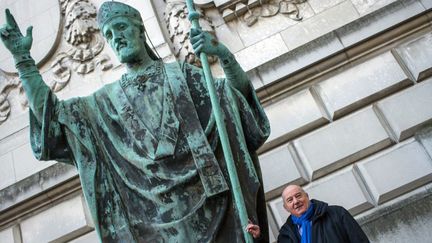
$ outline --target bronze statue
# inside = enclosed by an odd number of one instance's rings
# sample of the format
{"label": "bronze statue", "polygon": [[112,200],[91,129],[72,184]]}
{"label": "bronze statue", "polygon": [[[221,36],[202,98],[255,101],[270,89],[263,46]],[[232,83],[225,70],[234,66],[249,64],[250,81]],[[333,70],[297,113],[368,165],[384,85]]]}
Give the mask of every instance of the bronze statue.
{"label": "bronze statue", "polygon": [[[38,160],[54,160],[75,165],[78,170],[84,194],[98,233],[102,242],[243,242],[242,228],[235,214],[225,163],[201,70],[186,63],[162,63],[146,43],[143,22],[137,10],[120,2],[106,1],[99,9],[98,22],[103,35],[121,62],[127,66],[127,72],[116,82],[106,85],[91,95],[60,101],[44,82],[30,54],[32,39],[32,28],[28,27],[26,36],[22,35],[12,15],[6,9],[6,25],[0,29],[0,36],[5,45],[11,52],[30,105],[31,146]],[[269,135],[269,124],[249,79],[226,47],[216,41],[207,33],[193,28],[191,32],[191,41],[195,51],[218,56],[227,78],[217,80],[216,86],[225,120],[249,218],[264,230],[261,242],[268,242],[266,211],[261,176],[256,151]]]}

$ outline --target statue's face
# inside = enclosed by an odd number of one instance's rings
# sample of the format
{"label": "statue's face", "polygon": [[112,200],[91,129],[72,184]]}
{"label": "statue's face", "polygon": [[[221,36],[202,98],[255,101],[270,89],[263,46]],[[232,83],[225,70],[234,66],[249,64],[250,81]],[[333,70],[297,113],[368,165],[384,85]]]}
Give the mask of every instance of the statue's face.
{"label": "statue's face", "polygon": [[121,16],[113,19],[104,25],[102,31],[105,38],[119,59],[120,63],[133,63],[142,61],[147,53],[145,46],[145,38],[143,32],[133,21],[126,17]]}

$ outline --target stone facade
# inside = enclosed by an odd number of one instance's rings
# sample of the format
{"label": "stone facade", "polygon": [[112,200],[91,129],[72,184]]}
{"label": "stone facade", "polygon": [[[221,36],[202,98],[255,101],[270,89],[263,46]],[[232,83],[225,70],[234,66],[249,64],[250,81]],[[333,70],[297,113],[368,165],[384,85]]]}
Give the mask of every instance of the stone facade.
{"label": "stone facade", "polygon": [[[216,36],[229,47],[250,77],[270,119],[272,133],[259,152],[270,222],[271,240],[275,241],[278,230],[288,216],[282,205],[280,191],[289,183],[302,184],[311,197],[344,206],[355,216],[373,242],[426,242],[432,239],[431,197],[432,192],[432,3],[428,0],[336,0],[278,1],[206,0],[195,0],[205,16],[212,24]],[[34,159],[29,144],[28,112],[24,95],[18,79],[11,68],[11,60],[2,55],[0,78],[0,242],[12,243],[43,242],[71,242],[90,243],[98,242],[81,193],[76,171],[73,167],[54,162],[39,162]],[[43,0],[31,8],[28,0],[1,0],[0,20],[4,19],[4,7],[17,14],[19,25],[34,24],[34,32],[45,36],[36,39],[34,50],[43,76],[60,98],[85,95],[120,77],[124,70],[107,46],[98,44],[99,30],[93,30],[74,37],[67,34],[77,17],[69,16],[70,25],[66,25],[65,13],[92,15],[92,9],[99,7],[103,0]],[[171,42],[164,13],[166,2],[157,0],[123,0],[140,10],[148,33],[156,50],[166,62],[174,60],[176,45]],[[270,4],[286,2],[286,9],[271,16],[261,16],[252,24],[246,21],[248,11],[272,10]],[[289,2],[294,2],[299,14],[297,19],[282,11],[294,11]],[[216,75],[224,75],[215,63],[212,68]],[[45,25],[37,23],[49,23],[44,31],[37,29]],[[76,4],[84,7],[74,12]]]}

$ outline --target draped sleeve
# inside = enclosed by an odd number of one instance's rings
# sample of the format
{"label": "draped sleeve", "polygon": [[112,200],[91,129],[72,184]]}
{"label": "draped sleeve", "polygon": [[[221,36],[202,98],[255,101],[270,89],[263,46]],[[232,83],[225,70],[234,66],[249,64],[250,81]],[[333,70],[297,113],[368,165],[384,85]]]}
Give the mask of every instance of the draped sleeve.
{"label": "draped sleeve", "polygon": [[35,113],[30,109],[29,113],[30,119],[30,139],[32,150],[37,160],[55,160],[71,164],[72,162],[69,148],[62,128],[60,124],[57,120],[57,114],[59,103],[58,99],[51,92],[47,92],[44,98],[43,113],[40,117],[43,118],[41,122],[37,121]]}
{"label": "draped sleeve", "polygon": [[[233,125],[240,129],[240,133],[244,138],[248,148],[251,151],[255,151],[263,144],[270,134],[270,125],[268,119],[253,87],[250,81],[246,79],[246,88],[243,92],[236,88],[235,83],[239,81],[234,79],[236,76],[231,75],[231,78],[219,78],[214,80],[219,99],[226,116],[226,121],[236,121]],[[210,103],[207,90],[207,86],[202,69],[196,67],[187,63],[183,63],[183,72],[189,83],[189,86],[198,111],[204,111],[200,113],[211,113],[212,109]],[[209,121],[214,120],[210,117]]]}
{"label": "draped sleeve", "polygon": [[250,151],[255,151],[265,142],[268,137],[270,133],[270,125],[267,117],[263,109],[252,85],[249,85],[249,100],[237,89],[231,86],[229,81],[228,84],[236,101],[238,108],[238,112],[247,144]]}
{"label": "draped sleeve", "polygon": [[98,157],[96,148],[98,139],[94,131],[96,120],[95,112],[90,109],[95,105],[95,95],[84,97],[79,97],[61,101],[50,91],[44,98],[43,114],[36,114],[41,118],[39,123],[35,113],[30,108],[30,140],[32,149],[35,156],[38,160],[54,160],[74,165],[78,170],[84,195],[87,201],[97,231],[99,231],[99,227],[96,204],[95,191],[95,172],[97,167],[96,162]]}
{"label": "draped sleeve", "polygon": [[87,113],[87,106],[83,104],[83,98],[74,98],[60,102],[51,91],[46,93],[46,97],[44,97],[43,113],[39,117],[43,118],[39,122],[31,108],[29,112],[30,120],[30,139],[32,150],[37,160],[54,160],[70,164],[75,164],[75,160],[78,152],[87,152],[91,150],[90,132],[86,115]]}
{"label": "draped sleeve", "polygon": [[[236,172],[240,185],[249,219],[259,224],[264,237],[263,242],[266,242],[268,234],[268,229],[265,200],[261,171],[256,150],[263,144],[270,134],[270,127],[268,119],[252,85],[245,74],[241,76],[242,80],[237,79],[238,76],[228,75],[228,78],[215,79],[215,85],[220,105],[235,166]],[[202,124],[206,129],[207,136],[222,169],[226,178],[229,178],[229,173],[223,152],[220,145],[220,140],[214,120],[215,120],[210,102],[206,84],[202,70],[188,64],[184,64],[183,70],[197,111]],[[227,235],[225,239],[234,239],[233,234],[237,234],[238,239],[242,239],[241,231],[231,232],[225,227],[221,228],[219,235]],[[235,210],[231,210],[234,206],[227,211],[227,218],[236,217]],[[239,221],[236,221],[236,226],[232,228],[238,229],[242,227]],[[244,85],[237,85],[239,81]],[[229,184],[230,189],[233,190],[232,185]]]}

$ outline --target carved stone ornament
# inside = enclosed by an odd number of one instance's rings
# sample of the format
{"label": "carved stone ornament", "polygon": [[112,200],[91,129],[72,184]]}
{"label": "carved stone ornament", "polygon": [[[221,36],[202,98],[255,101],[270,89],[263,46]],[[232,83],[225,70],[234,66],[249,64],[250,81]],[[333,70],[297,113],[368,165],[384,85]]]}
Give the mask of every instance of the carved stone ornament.
{"label": "carved stone ornament", "polygon": [[[166,6],[164,14],[166,25],[172,44],[174,54],[178,60],[184,61],[189,63],[200,67],[201,65],[199,58],[195,54],[189,40],[189,36],[191,25],[190,21],[188,19],[188,12],[185,0],[166,0]],[[215,34],[214,26],[211,20],[203,14],[203,12],[200,8],[196,8],[197,12],[199,12],[201,16],[199,20],[200,25],[202,29],[210,33]],[[217,58],[209,56],[209,62],[214,63],[217,59]]]}
{"label": "carved stone ornament", "polygon": [[62,52],[57,55],[51,66],[53,74],[53,83],[49,86],[56,92],[65,87],[70,80],[72,69],[79,74],[86,74],[94,71],[96,66],[100,66],[101,70],[105,71],[111,68],[112,64],[108,55],[102,55],[101,53],[104,47],[104,41],[99,31],[96,20],[97,11],[95,6],[87,0],[60,0],[62,12],[65,18],[65,29],[64,38],[71,47],[66,52]]}
{"label": "carved stone ornament", "polygon": [[22,87],[21,82],[18,77],[15,77],[9,78],[1,72],[0,73],[0,125],[7,120],[10,114],[11,110],[11,105],[9,100],[8,99],[9,93],[13,90],[17,89],[19,93],[19,100],[23,108],[27,107],[28,106],[28,102],[24,94],[24,91]]}
{"label": "carved stone ornament", "polygon": [[213,1],[214,4],[222,14],[225,21],[230,21],[234,19],[238,19],[243,22],[248,26],[252,26],[254,24],[258,21],[260,17],[271,17],[277,14],[283,14],[292,19],[298,21],[302,20],[302,19],[298,5],[303,3],[308,0],[194,0],[195,4],[199,6],[206,7],[210,5]]}

